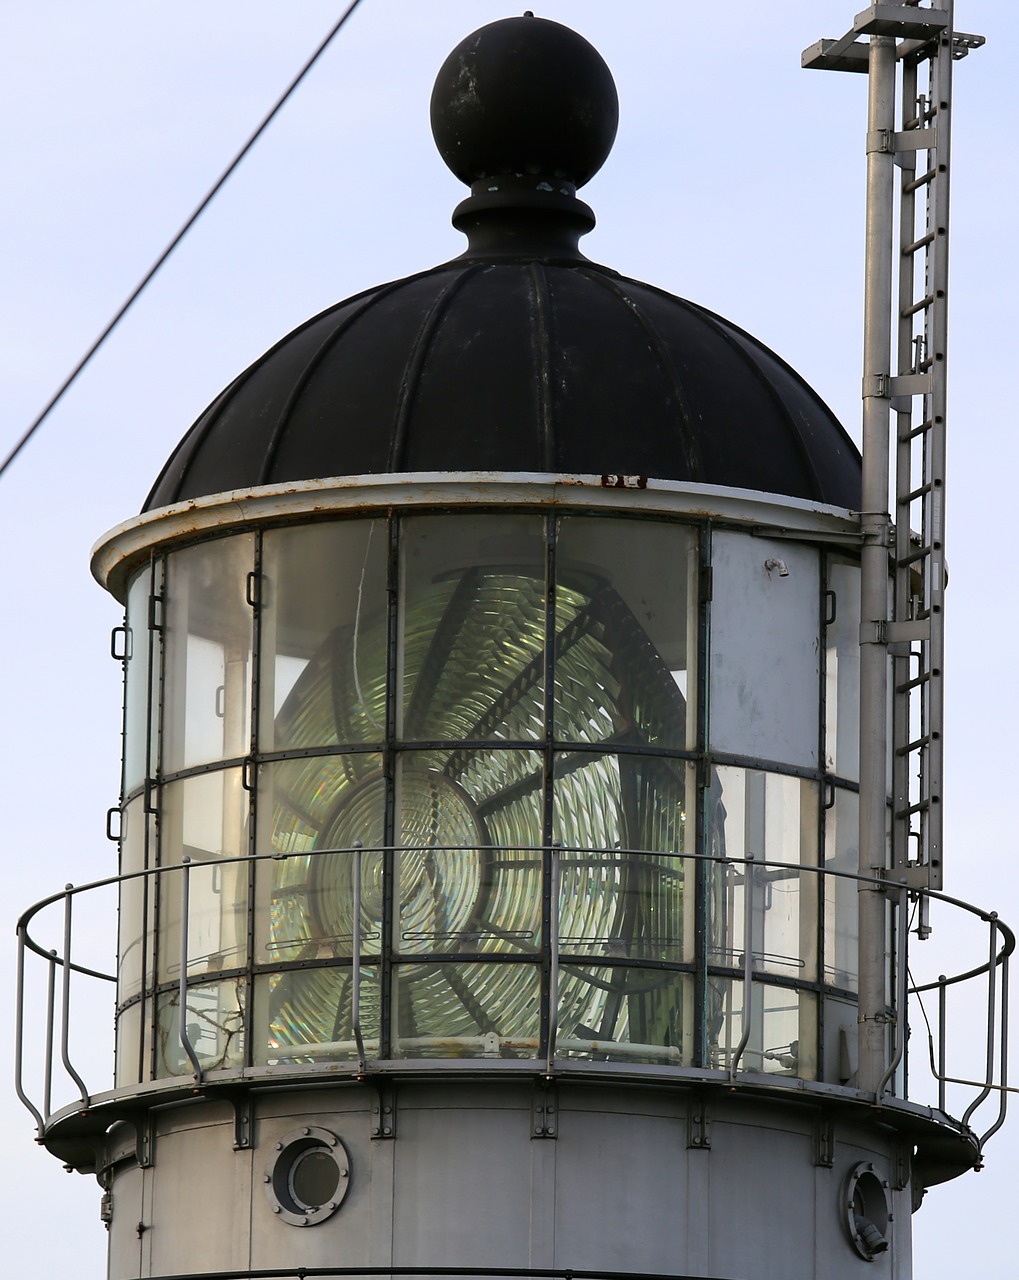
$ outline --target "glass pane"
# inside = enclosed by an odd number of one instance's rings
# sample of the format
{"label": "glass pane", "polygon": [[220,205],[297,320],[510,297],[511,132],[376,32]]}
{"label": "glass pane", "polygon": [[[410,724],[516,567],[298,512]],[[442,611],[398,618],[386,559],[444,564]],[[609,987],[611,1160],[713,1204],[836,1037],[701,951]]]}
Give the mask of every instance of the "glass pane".
{"label": "glass pane", "polygon": [[[351,968],[331,966],[285,970],[281,973],[260,975],[256,979],[255,1030],[255,1062],[270,1065],[328,1060],[356,1060],[358,1054],[353,1019],[353,985]],[[378,970],[372,966],[361,969],[360,1024],[366,1054],[377,1057],[379,1050],[379,1014],[380,1004]]]}
{"label": "glass pane", "polygon": [[539,739],[544,735],[544,664],[546,606],[544,520],[541,516],[410,517],[403,521],[401,572],[401,629],[402,695],[398,721],[404,740],[513,741]]}
{"label": "glass pane", "polygon": [[[559,943],[561,954],[679,962],[693,959],[692,919],[687,918],[692,908],[694,863],[679,858],[648,854],[637,855],[611,852],[575,852],[565,848],[559,857],[560,877],[559,910]],[[688,874],[690,893],[686,893]]]}
{"label": "glass pane", "polygon": [[[757,981],[752,981],[748,1028],[744,1020],[745,984],[740,979],[715,979],[711,982],[718,1001],[718,1015],[709,1066],[729,1070],[735,1062],[738,1070],[809,1079],[817,1078],[817,999],[815,994]],[[746,1040],[740,1048],[746,1030]]]}
{"label": "glass pane", "polygon": [[256,879],[256,960],[261,963],[351,956],[353,945],[353,856],[349,851],[356,840],[363,844],[361,925],[362,953],[380,953],[383,900],[383,843],[386,783],[382,773],[382,758],[373,752],[342,756],[310,757],[267,765],[260,769],[258,801],[260,820],[257,839],[258,853],[279,855],[276,860],[258,863]]}
{"label": "glass pane", "polygon": [[[808,981],[816,980],[818,920],[816,872],[802,873],[791,866],[737,864],[733,867],[715,868],[712,897],[721,909],[721,936],[716,936],[709,950],[709,963],[742,967],[748,935],[755,970]],[[765,862],[817,866],[817,783],[788,776],[720,766],[714,772],[711,801],[717,826],[717,853],[732,858],[752,858]],[[745,913],[749,901],[751,913],[749,921]]]}
{"label": "glass pane", "polygon": [[402,819],[398,843],[412,848],[396,854],[399,911],[396,948],[404,953],[501,951],[532,952],[539,946],[541,926],[541,855],[543,804],[543,766],[539,752],[467,747],[453,751],[411,752],[402,754],[397,784],[397,806]]}
{"label": "glass pane", "polygon": [[[244,1055],[243,1035],[245,986],[242,978],[188,987],[186,1001],[186,1025],[188,1037],[204,1071],[243,1065]],[[175,990],[159,997],[159,1010],[157,1020],[156,1078],[192,1074],[193,1068],[180,1038],[179,991]]]}
{"label": "glass pane", "polygon": [[535,964],[432,963],[398,965],[395,976],[393,1057],[492,1058],[524,1058],[536,1056],[539,1048],[540,968]]}
{"label": "glass pane", "polygon": [[[826,875],[824,879],[825,929],[824,981],[832,986],[853,992],[858,990],[859,893],[857,880],[844,876]],[[856,793],[837,788],[833,807],[825,811],[825,868],[855,876],[859,870],[859,798]]]}
{"label": "glass pane", "polygon": [[555,766],[554,837],[568,847],[602,849],[646,849],[680,854],[694,849],[694,824],[685,797],[696,795],[691,765],[685,760],[630,754],[594,754],[577,752],[556,755]]}
{"label": "glass pane", "polygon": [[692,977],[688,974],[626,966],[580,966],[563,964],[559,977],[559,1009],[556,1056],[591,1061],[641,1062],[674,1065],[689,1065],[692,1060],[694,1014]]}
{"label": "glass pane", "polygon": [[382,741],[385,732],[386,702],[387,589],[388,526],[385,519],[309,525],[266,532],[263,543],[263,603],[260,634],[260,749],[264,751]]}
{"label": "glass pane", "polygon": [[116,1023],[116,1061],[115,1082],[118,1087],[141,1082],[146,1077],[140,1057],[141,1017],[142,1005],[140,1001],[118,1012]]}
{"label": "glass pane", "polygon": [[683,526],[654,522],[568,516],[561,520],[557,545],[555,734],[558,740],[588,743],[623,742],[632,745],[654,745],[681,750],[695,745],[696,715],[687,715],[687,699],[696,688],[696,674],[689,669],[696,653],[696,592],[687,588],[696,567],[694,532]]}
{"label": "glass pane", "polygon": [[[124,1001],[141,990],[143,971],[148,985],[151,981],[152,960],[150,939],[154,921],[155,884],[152,877],[134,876],[120,882],[118,962],[118,1001]],[[122,875],[129,875],[143,870],[148,864],[150,842],[154,835],[155,817],[145,814],[144,797],[139,796],[124,808],[121,821],[120,869]]]}
{"label": "glass pane", "polygon": [[[189,872],[189,900],[187,950],[188,974],[212,973],[246,964],[249,866],[246,862],[228,862],[219,866],[218,859],[233,859],[247,853],[248,793],[243,789],[239,767],[197,775],[165,785],[162,789],[162,834],[160,852],[163,868],[179,863],[185,855],[194,862]],[[183,873],[161,873],[160,882],[159,980],[178,980],[181,963],[180,911]]]}
{"label": "glass pane", "polygon": [[237,535],[177,551],[168,557],[165,595],[163,736],[161,769],[164,774],[202,763],[246,755],[250,748],[252,610],[246,599],[247,577],[253,568],[254,544],[252,535]]}
{"label": "glass pane", "polygon": [[712,599],[710,607],[710,733],[712,750],[738,756],[813,768],[818,766],[820,686],[820,608],[819,555],[815,549],[789,542],[754,537],[742,532],[718,531],[712,535]]}
{"label": "glass pane", "polygon": [[835,620],[826,627],[826,697],[825,716],[826,769],[844,778],[859,780],[860,572],[858,566],[831,560],[828,569],[828,587],[834,594]]}
{"label": "glass pane", "polygon": [[140,785],[150,771],[154,771],[150,756],[149,698],[151,689],[150,672],[150,645],[153,634],[149,628],[149,604],[153,578],[153,567],[147,566],[132,579],[129,589],[125,621],[127,630],[126,643],[123,795],[127,795]]}

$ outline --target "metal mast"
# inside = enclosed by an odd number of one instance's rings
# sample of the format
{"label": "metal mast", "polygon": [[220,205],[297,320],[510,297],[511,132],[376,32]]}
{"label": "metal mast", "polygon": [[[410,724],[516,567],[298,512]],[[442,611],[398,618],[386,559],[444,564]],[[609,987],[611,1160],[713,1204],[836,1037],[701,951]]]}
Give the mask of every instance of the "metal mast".
{"label": "metal mast", "polygon": [[[891,673],[891,879],[910,888],[942,888],[943,663],[944,640],[947,297],[952,63],[983,43],[983,38],[954,32],[953,0],[935,0],[928,6],[909,0],[904,5],[876,4],[856,15],[852,29],[839,40],[821,40],[803,53],[804,67],[866,73],[869,77],[863,409],[860,872],[878,878],[888,872],[888,678]],[[874,882],[860,881],[860,1088],[880,1091],[886,1082],[885,904]],[[927,898],[921,895],[918,935],[927,936]],[[896,89],[902,99],[896,127]],[[889,567],[894,581],[889,610]],[[894,452],[889,437],[894,413]]]}

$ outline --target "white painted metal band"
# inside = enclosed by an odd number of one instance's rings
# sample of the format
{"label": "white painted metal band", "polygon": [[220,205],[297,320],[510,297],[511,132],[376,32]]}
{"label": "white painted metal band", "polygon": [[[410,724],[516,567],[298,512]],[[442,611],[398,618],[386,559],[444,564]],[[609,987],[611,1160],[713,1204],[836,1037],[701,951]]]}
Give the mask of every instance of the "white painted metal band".
{"label": "white painted metal band", "polygon": [[493,472],[425,472],[326,478],[224,492],[160,508],[120,524],[99,540],[92,553],[92,572],[100,584],[122,599],[128,574],[155,548],[238,527],[333,514],[342,515],[396,507],[521,506],[590,509],[714,519],[817,539],[854,542],[860,533],[857,513],[840,507],[755,491],[637,477]]}

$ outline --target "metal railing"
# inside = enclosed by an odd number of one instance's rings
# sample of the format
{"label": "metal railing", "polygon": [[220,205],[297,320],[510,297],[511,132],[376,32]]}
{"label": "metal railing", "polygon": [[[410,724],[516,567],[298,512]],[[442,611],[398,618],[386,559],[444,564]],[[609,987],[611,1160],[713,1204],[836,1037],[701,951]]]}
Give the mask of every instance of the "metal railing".
{"label": "metal railing", "polygon": [[[201,1273],[204,1280],[323,1280],[362,1277],[390,1277],[402,1280],[421,1276],[430,1280],[462,1280],[475,1277],[479,1280],[593,1280],[722,1280],[722,1278],[690,1273],[651,1273],[608,1270],[593,1271],[580,1269],[464,1267],[439,1268],[435,1267],[309,1267],[299,1266],[251,1270],[245,1269]],[[155,1276],[154,1280],[194,1280],[194,1273]]]}
{"label": "metal railing", "polygon": [[[503,1049],[535,1059],[535,1070],[549,1077],[576,1063],[577,1054],[596,1062],[612,1058],[628,1064],[651,1061],[681,1076],[693,1065],[699,1080],[718,1074],[719,1081],[779,1081],[744,1066],[753,1025],[754,994],[769,985],[836,995],[844,1002],[846,993],[817,980],[777,979],[765,969],[763,926],[750,902],[755,881],[769,874],[826,879],[870,883],[884,891],[894,936],[895,995],[887,1010],[888,1055],[879,1090],[865,1099],[880,1106],[894,1096],[916,1101],[917,1059],[927,1067],[934,1094],[928,1102],[948,1121],[949,1091],[968,1091],[957,1124],[970,1133],[975,1114],[994,1093],[999,1106],[992,1124],[976,1140],[981,1147],[1004,1122],[1008,1091],[1008,977],[1015,936],[997,916],[947,895],[824,867],[747,857],[660,854],[639,850],[566,849],[556,845],[515,850],[527,854],[549,854],[548,982],[541,988],[546,1039],[487,1033],[407,1041],[402,1050],[449,1050],[452,1058],[479,1051],[479,1070],[500,1069]],[[584,1036],[558,1037],[561,958],[571,965],[612,965],[610,958],[565,953],[559,934],[561,867],[564,856],[674,858],[740,879],[743,891],[741,950],[725,949],[732,964],[659,963],[659,968],[695,974],[701,982],[724,979],[734,996],[729,1040],[735,1047],[719,1053],[717,1069],[691,1063],[675,1045],[630,1043]],[[188,994],[210,977],[191,972],[189,913],[192,875],[199,869],[341,855],[352,859],[354,915],[351,954],[344,962],[350,971],[353,1041],[294,1046],[293,1053],[309,1061],[348,1056],[352,1075],[370,1075],[376,1042],[366,1038],[363,1026],[362,974],[361,865],[364,854],[388,851],[356,847],[199,860],[110,877],[80,886],[69,886],[29,908],[19,920],[15,1033],[15,1088],[43,1135],[69,1107],[83,1112],[118,1092],[89,1084],[78,1064],[82,1035],[72,1044],[72,978],[115,992],[117,976],[81,962],[75,936],[75,905],[136,880],[160,880],[179,876],[180,925],[177,1036],[198,1088],[208,1079],[187,1020]],[[969,968],[920,982],[911,974],[909,941],[921,898],[986,930],[986,944]],[[977,1068],[960,1071],[949,1068],[950,1003],[966,1047],[983,1038]],[[908,1084],[905,1069],[910,1025],[927,1025],[928,1054],[911,1053]],[[35,1049],[36,1079],[31,1097],[24,1084],[27,1032]],[[47,948],[36,936],[48,917],[60,936],[61,948]],[[41,975],[42,1001],[28,1000],[29,964]],[[73,1086],[73,1096],[52,1103],[57,1074],[63,1088]],[[115,914],[110,907],[103,937],[116,937]],[[180,1086],[181,1076],[168,1076],[146,1087]],[[973,1031],[974,990],[979,993],[980,1027]],[[256,1068],[260,1078],[273,1076],[272,1063]],[[479,852],[472,847],[457,846],[443,852]],[[849,1083],[846,1095],[862,1097]],[[808,900],[823,904],[823,891]],[[931,943],[917,951],[927,957]]]}

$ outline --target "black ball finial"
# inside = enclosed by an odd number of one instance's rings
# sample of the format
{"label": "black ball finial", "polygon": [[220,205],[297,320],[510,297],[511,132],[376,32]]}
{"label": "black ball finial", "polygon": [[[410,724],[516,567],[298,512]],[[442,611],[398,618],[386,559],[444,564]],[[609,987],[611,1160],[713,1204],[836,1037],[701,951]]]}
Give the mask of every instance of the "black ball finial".
{"label": "black ball finial", "polygon": [[436,145],[449,168],[465,183],[512,174],[564,180],[579,188],[598,171],[612,148],[618,121],[618,103],[614,81],[606,63],[592,45],[570,28],[528,13],[522,17],[505,19],[486,25],[462,41],[447,58],[437,76],[431,99],[431,122]]}

